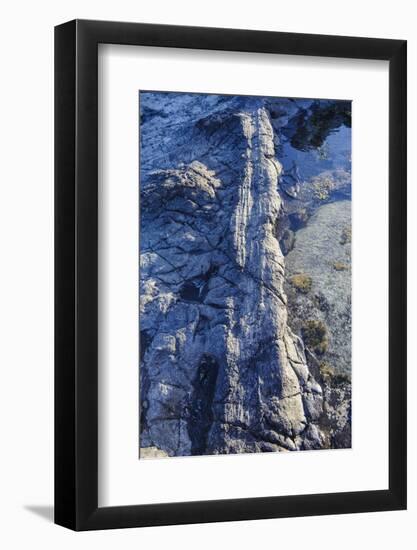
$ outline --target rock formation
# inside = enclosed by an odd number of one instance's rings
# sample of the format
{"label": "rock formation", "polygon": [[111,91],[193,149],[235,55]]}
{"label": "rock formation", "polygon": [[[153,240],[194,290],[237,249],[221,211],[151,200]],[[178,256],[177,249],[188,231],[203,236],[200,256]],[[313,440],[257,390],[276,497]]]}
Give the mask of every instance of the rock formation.
{"label": "rock formation", "polygon": [[305,346],[300,336],[293,333],[288,323],[287,298],[284,291],[285,261],[279,242],[279,220],[286,215],[279,183],[283,178],[283,168],[276,154],[280,137],[272,125],[271,100],[247,97],[164,93],[141,93],[140,244],[140,445],[143,456],[169,456],[316,449],[329,445],[323,425],[323,389],[313,376],[307,362]]}

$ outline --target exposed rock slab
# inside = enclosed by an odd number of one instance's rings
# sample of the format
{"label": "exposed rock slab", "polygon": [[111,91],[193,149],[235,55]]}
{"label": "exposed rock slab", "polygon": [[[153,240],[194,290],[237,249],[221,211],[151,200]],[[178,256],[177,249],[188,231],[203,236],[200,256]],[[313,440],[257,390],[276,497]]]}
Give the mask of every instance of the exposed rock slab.
{"label": "exposed rock slab", "polygon": [[322,413],[322,388],[309,372],[302,340],[291,331],[287,321],[287,299],[283,288],[285,275],[284,259],[276,235],[276,223],[282,206],[278,183],[283,169],[275,154],[275,137],[269,112],[263,99],[205,96],[205,100],[186,94],[159,94],[142,102],[141,155],[140,317],[141,345],[140,387],[141,397],[141,448],[155,447],[170,456],[322,448],[324,439],[316,424]]}

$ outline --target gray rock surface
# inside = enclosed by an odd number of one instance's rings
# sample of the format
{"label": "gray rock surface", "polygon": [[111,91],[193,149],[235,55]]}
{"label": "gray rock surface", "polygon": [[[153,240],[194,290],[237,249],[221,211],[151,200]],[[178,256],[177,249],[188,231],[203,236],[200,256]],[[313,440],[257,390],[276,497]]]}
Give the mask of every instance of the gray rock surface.
{"label": "gray rock surface", "polygon": [[[286,291],[291,303],[290,312],[290,324],[294,331],[301,333],[303,325],[309,319],[320,320],[326,325],[328,334],[328,348],[320,357],[331,364],[337,374],[350,374],[351,368],[351,243],[346,241],[346,232],[350,229],[351,211],[351,201],[339,201],[321,206],[311,218],[305,227],[296,232],[294,248],[286,255]],[[298,292],[296,287],[291,283],[291,277],[299,273],[307,275],[311,278],[311,290],[306,293]]]}
{"label": "gray rock surface", "polygon": [[277,223],[283,212],[283,201],[279,190],[284,168],[276,156],[277,135],[271,123],[271,105],[263,98],[163,93],[141,93],[140,345],[140,446],[145,456],[170,456],[312,449],[328,446],[327,432],[323,429],[323,389],[310,372],[302,339],[292,331],[288,323],[287,298],[284,288],[285,262],[278,240]]}

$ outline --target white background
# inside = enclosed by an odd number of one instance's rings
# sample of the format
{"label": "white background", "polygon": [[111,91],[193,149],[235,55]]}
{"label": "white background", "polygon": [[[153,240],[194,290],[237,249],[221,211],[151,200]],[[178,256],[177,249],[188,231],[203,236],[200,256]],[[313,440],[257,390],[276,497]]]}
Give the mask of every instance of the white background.
{"label": "white background", "polygon": [[299,1],[292,3],[212,0],[208,2],[158,1],[143,3],[132,1],[65,0],[61,1],[15,2],[2,9],[2,40],[1,129],[2,142],[0,219],[2,244],[1,295],[1,355],[0,414],[1,430],[0,479],[1,521],[0,541],[5,548],[91,548],[91,544],[102,548],[186,548],[240,547],[284,546],[293,548],[342,549],[373,547],[388,549],[399,546],[412,547],[417,517],[416,484],[416,403],[414,389],[417,385],[415,337],[416,331],[416,284],[409,288],[410,339],[409,358],[409,426],[410,494],[409,511],[345,516],[275,520],[211,525],[183,526],[75,534],[53,525],[46,518],[51,516],[53,457],[53,380],[52,376],[53,306],[53,217],[53,25],[75,17],[290,31],[403,38],[409,39],[409,152],[409,218],[410,282],[417,279],[416,247],[416,179],[415,152],[417,148],[416,111],[417,83],[416,79],[417,43],[413,3],[405,0],[370,2]]}
{"label": "white background", "polygon": [[[386,489],[388,485],[388,430],[387,426],[388,372],[388,63],[379,61],[345,60],[222,52],[212,53],[199,51],[106,45],[99,49],[100,167],[99,290],[99,504],[103,506],[312,493]],[[353,447],[347,450],[291,453],[272,453],[138,461],[138,239],[138,89],[183,90],[198,92],[237,93],[294,96],[345,98],[352,99],[352,133],[353,183],[352,187],[353,259],[352,282],[353,326]],[[256,476],[247,476],[248,471],[256,472]]]}

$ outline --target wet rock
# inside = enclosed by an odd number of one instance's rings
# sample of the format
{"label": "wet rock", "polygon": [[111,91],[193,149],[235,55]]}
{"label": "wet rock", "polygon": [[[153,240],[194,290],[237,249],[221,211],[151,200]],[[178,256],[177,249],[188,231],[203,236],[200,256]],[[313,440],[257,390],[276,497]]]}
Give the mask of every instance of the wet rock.
{"label": "wet rock", "polygon": [[299,208],[301,209],[295,211],[288,216],[289,221],[294,232],[300,229],[306,225],[309,217],[309,215],[306,208]]}
{"label": "wet rock", "polygon": [[350,102],[320,101],[311,101],[308,106],[304,103],[294,114],[288,121],[283,131],[285,135],[289,138],[293,147],[299,149],[307,151],[313,149],[321,148],[332,131],[342,125],[350,127],[351,123],[351,111]]}
{"label": "wet rock", "polygon": [[286,229],[283,234],[281,239],[279,241],[280,247],[283,254],[285,256],[291,251],[294,245],[295,239],[294,232],[289,229]]}

